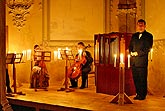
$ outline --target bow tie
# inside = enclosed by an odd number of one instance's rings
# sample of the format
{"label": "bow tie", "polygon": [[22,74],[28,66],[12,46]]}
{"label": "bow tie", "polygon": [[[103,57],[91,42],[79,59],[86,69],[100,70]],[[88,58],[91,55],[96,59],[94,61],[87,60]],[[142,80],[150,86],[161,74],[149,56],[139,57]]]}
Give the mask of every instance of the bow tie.
{"label": "bow tie", "polygon": [[142,34],[143,33],[139,33],[139,40],[141,38]]}

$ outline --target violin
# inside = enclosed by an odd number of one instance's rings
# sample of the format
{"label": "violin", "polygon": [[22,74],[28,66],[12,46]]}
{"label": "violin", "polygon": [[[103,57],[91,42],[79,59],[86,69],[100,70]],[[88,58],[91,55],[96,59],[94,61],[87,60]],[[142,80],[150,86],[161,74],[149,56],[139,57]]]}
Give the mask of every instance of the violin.
{"label": "violin", "polygon": [[[75,61],[73,65],[69,68],[68,67],[68,71],[67,74],[69,78],[74,79],[78,79],[81,75],[82,73],[81,68],[82,70],[82,65],[84,65],[87,61],[85,57],[85,53],[84,55],[85,51],[86,50],[82,51],[82,53],[77,55],[75,59]],[[92,46],[89,45],[84,48],[85,49],[86,49]]]}

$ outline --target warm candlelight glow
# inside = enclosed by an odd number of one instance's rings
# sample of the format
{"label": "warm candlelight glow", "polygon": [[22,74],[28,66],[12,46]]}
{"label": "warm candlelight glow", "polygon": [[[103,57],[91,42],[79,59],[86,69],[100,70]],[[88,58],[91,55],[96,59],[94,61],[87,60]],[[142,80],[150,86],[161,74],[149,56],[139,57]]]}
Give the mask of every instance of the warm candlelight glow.
{"label": "warm candlelight glow", "polygon": [[69,50],[68,46],[67,48],[66,46],[66,50]]}
{"label": "warm candlelight glow", "polygon": [[122,52],[120,55],[120,63],[123,64],[124,64],[124,56]]}
{"label": "warm candlelight glow", "polygon": [[130,54],[128,54],[128,68],[130,68]]}
{"label": "warm candlelight glow", "polygon": [[96,40],[95,51],[95,62],[98,63],[99,59],[99,44],[98,40]]}
{"label": "warm candlelight glow", "polygon": [[58,51],[54,51],[54,60],[55,62],[58,58]]}
{"label": "warm candlelight glow", "polygon": [[79,59],[81,59],[82,55],[82,50],[80,50],[82,49],[78,50],[79,55]]}
{"label": "warm candlelight glow", "polygon": [[114,54],[114,67],[116,67],[116,66],[117,54]]}
{"label": "warm candlelight glow", "polygon": [[22,53],[23,53],[22,60],[24,63],[26,61],[27,57],[26,58],[27,54],[26,56],[26,50],[23,50]]}
{"label": "warm candlelight glow", "polygon": [[61,48],[58,48],[58,59],[61,59],[61,52],[60,54]]}
{"label": "warm candlelight glow", "polygon": [[31,60],[31,50],[29,48],[27,51],[27,60]]}
{"label": "warm candlelight glow", "polygon": [[68,54],[69,48],[67,46],[66,49],[65,49],[67,54]]}

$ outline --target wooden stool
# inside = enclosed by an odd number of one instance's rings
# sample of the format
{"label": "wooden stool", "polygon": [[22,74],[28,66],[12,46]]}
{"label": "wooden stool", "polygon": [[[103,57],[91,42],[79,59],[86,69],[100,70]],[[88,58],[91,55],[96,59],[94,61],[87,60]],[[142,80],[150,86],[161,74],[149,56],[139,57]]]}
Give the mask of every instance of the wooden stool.
{"label": "wooden stool", "polygon": [[87,78],[87,83],[86,84],[88,88],[88,78],[89,74],[94,74],[94,78],[95,76],[95,71],[92,71],[88,73]]}

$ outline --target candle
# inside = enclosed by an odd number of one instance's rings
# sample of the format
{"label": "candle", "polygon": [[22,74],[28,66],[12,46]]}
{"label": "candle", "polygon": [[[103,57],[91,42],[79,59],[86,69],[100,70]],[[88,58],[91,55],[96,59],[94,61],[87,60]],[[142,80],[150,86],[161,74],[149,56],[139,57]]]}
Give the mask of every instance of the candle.
{"label": "candle", "polygon": [[96,40],[95,51],[95,62],[98,63],[99,59],[99,45],[98,40]]}
{"label": "candle", "polygon": [[31,60],[31,50],[29,48],[27,51],[27,60]]}
{"label": "candle", "polygon": [[58,51],[54,51],[54,60],[55,62],[58,58]]}
{"label": "candle", "polygon": [[120,55],[120,63],[123,64],[124,64],[124,56],[122,52]]}
{"label": "candle", "polygon": [[116,66],[117,54],[114,54],[114,67],[116,67]]}
{"label": "candle", "polygon": [[82,50],[80,50],[82,49],[78,50],[79,56],[78,54],[80,60],[82,57]]}
{"label": "candle", "polygon": [[99,63],[99,42],[97,42],[97,59]]}
{"label": "candle", "polygon": [[67,47],[64,49],[69,50],[69,48]]}
{"label": "candle", "polygon": [[151,61],[152,61],[153,51],[153,49],[151,49],[151,55],[150,53],[151,57]]}
{"label": "candle", "polygon": [[60,53],[61,49],[62,48],[58,48],[58,59],[61,59],[61,51]]}
{"label": "candle", "polygon": [[130,68],[130,54],[128,54],[128,68]]}
{"label": "candle", "polygon": [[22,52],[23,54],[22,61],[25,62],[27,58],[26,57],[26,50],[23,50]]}
{"label": "candle", "polygon": [[67,46],[66,48],[65,51],[66,49],[66,54],[68,54],[68,52],[69,48]]}
{"label": "candle", "polygon": [[95,45],[95,63],[97,60],[97,42]]}

